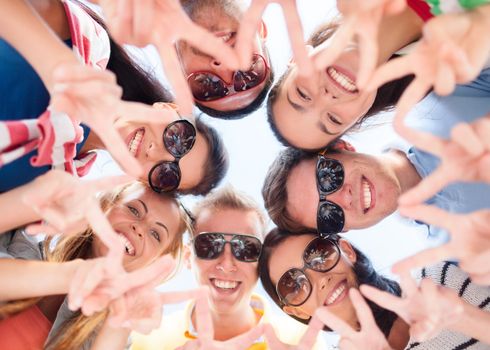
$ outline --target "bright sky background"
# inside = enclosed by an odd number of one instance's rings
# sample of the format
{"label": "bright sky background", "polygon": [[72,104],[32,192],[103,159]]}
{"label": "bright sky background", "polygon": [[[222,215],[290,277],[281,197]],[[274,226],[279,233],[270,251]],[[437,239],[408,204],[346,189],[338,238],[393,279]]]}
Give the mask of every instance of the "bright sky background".
{"label": "bright sky background", "polygon": [[[263,205],[261,190],[264,178],[268,168],[282,147],[275,139],[266,122],[265,107],[245,118],[235,121],[224,121],[212,118],[205,119],[218,129],[224,140],[230,156],[230,169],[223,183],[228,183],[252,196]],[[427,243],[424,228],[416,226],[395,213],[379,224],[369,229],[348,232],[345,236],[370,257],[378,270],[388,275],[392,263],[425,247]],[[273,3],[267,9],[264,15],[269,34],[267,42],[277,80],[284,71],[291,56],[286,30],[280,7]],[[376,118],[373,126],[362,132],[347,137],[358,150],[367,153],[380,153],[387,145],[398,142],[390,124],[391,113]],[[309,0],[307,1],[298,1],[299,10],[303,23],[306,37],[320,24],[336,15],[335,1]],[[190,271],[184,268],[178,276],[164,286],[163,290],[191,289],[196,284]],[[138,56],[164,81],[163,75],[156,52],[151,48],[137,51]],[[116,166],[104,155],[98,159],[97,168],[104,173],[113,173]],[[182,307],[182,304],[166,308],[167,313]],[[335,343],[335,337],[324,335],[330,345]],[[183,201],[191,207],[195,199],[187,198]],[[259,283],[256,292],[266,295]],[[272,305],[275,312],[282,314],[276,306]]]}

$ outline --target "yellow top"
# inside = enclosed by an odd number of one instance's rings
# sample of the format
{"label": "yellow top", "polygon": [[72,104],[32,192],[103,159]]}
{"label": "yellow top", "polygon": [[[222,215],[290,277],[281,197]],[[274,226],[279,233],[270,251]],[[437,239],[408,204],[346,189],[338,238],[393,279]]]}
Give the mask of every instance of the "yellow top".
{"label": "yellow top", "polygon": [[[197,333],[194,328],[191,321],[191,316],[194,306],[194,302],[190,302],[185,309],[163,318],[162,322],[159,328],[155,330],[148,335],[139,334],[134,332],[131,334],[132,342],[131,350],[173,350],[189,341],[197,338]],[[271,324],[280,340],[289,344],[297,344],[307,327],[288,316],[276,317],[272,315],[266,302],[261,296],[254,294],[251,299],[250,304],[256,313],[260,315],[260,322],[267,322]],[[269,350],[264,337],[260,337],[247,350]],[[321,349],[325,349],[325,345],[320,335],[313,349],[317,350]]]}

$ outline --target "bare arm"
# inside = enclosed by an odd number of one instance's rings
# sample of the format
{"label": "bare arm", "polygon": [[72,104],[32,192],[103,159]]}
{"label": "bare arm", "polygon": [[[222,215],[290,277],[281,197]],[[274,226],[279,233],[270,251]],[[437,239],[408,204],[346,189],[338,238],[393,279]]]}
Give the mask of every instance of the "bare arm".
{"label": "bare arm", "polygon": [[33,208],[25,203],[22,199],[24,195],[30,191],[35,191],[35,182],[31,182],[25,185],[20,186],[7,192],[0,194],[0,212],[2,212],[2,220],[0,220],[0,234],[5,232],[25,225],[35,221],[40,220],[40,216],[35,212]]}

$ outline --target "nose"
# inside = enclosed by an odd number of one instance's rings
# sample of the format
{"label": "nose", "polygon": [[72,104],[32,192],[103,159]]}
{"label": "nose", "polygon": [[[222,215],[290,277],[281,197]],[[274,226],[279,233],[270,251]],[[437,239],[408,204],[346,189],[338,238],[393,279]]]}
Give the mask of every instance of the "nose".
{"label": "nose", "polygon": [[348,210],[352,208],[353,202],[353,186],[347,183],[344,183],[342,187],[340,189],[333,193],[327,196],[327,199],[335,203],[341,207],[345,210]]}
{"label": "nose", "polygon": [[149,161],[156,162],[163,160],[172,161],[173,157],[167,152],[163,144],[163,141],[160,142],[155,140],[151,140],[148,144],[146,151],[146,157]]}
{"label": "nose", "polygon": [[134,234],[140,239],[143,239],[144,235],[143,234],[143,227],[142,229],[141,225],[137,225],[136,223],[132,223],[131,225],[131,229]]}
{"label": "nose", "polygon": [[225,83],[229,85],[232,83],[233,79],[234,71],[231,70],[224,67],[221,63],[221,62],[214,59],[210,61],[209,69],[210,67],[210,72],[216,75],[222,79]]}
{"label": "nose", "polygon": [[216,269],[221,271],[225,273],[236,272],[237,270],[236,261],[233,255],[232,256],[231,248],[230,244],[225,244],[224,250],[223,252],[218,258]]}

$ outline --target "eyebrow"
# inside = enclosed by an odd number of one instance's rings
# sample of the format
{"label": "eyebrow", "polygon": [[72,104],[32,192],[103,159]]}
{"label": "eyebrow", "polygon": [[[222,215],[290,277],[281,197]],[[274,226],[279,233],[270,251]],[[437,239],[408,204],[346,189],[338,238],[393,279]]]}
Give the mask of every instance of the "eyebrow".
{"label": "eyebrow", "polygon": [[[166,230],[167,234],[168,235],[169,235],[169,231],[166,225],[160,222],[156,222],[156,225],[158,225],[162,227]],[[146,214],[147,212],[148,214],[148,208],[147,206],[142,200],[138,199],[136,200],[141,203],[144,208]]]}
{"label": "eyebrow", "polygon": [[288,101],[293,108],[297,111],[301,112],[305,112],[306,110],[305,108],[295,103],[290,99],[289,92],[286,92],[286,96]]}
{"label": "eyebrow", "polygon": [[324,124],[320,121],[318,121],[317,124],[317,126],[322,132],[327,134],[330,135],[334,136],[340,134],[338,133],[333,133],[328,130]]}
{"label": "eyebrow", "polygon": [[167,234],[167,236],[169,235],[169,231],[166,225],[160,222],[156,222],[156,225],[158,225],[162,227],[166,230]]}

